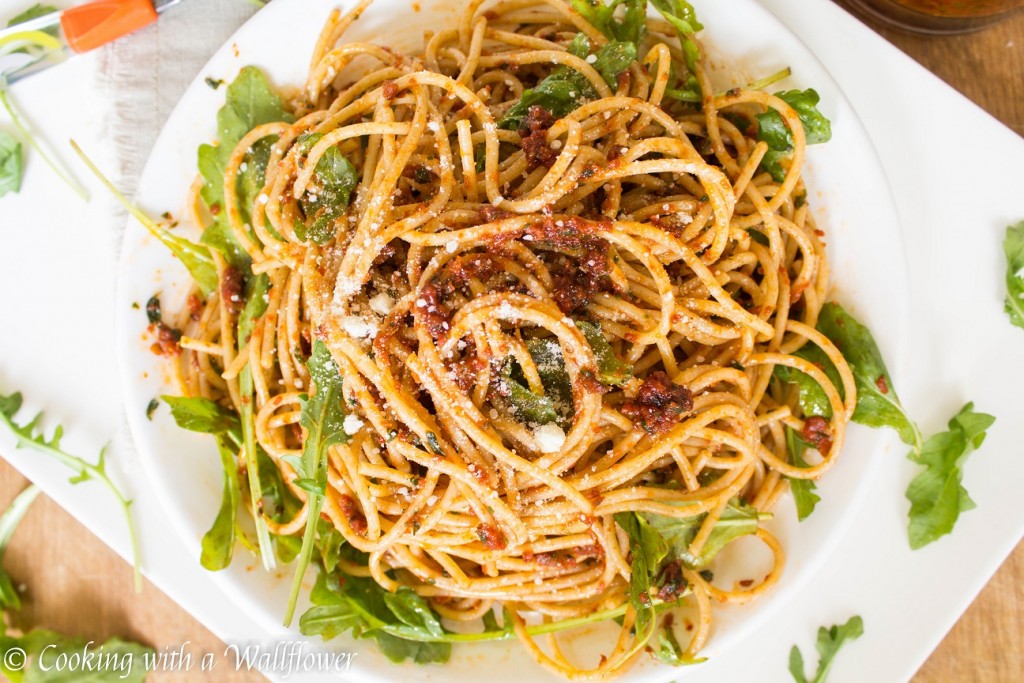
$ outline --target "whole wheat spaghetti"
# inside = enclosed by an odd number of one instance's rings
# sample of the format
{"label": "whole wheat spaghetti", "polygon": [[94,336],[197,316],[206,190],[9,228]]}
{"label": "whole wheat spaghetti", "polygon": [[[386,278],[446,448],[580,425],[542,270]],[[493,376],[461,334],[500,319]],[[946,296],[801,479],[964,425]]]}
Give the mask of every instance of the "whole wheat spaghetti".
{"label": "whole wheat spaghetti", "polygon": [[[454,643],[480,631],[517,639],[543,667],[569,678],[608,677],[626,670],[667,628],[681,661],[693,660],[712,632],[712,604],[749,602],[772,588],[784,566],[781,544],[759,524],[793,479],[818,479],[836,462],[856,397],[851,371],[836,348],[814,328],[828,289],[828,266],[801,179],[807,140],[797,112],[782,99],[753,88],[717,93],[694,49],[665,20],[646,18],[638,46],[613,40],[562,0],[505,0],[490,5],[470,1],[457,25],[433,27],[420,52],[404,55],[383,44],[341,41],[345,30],[369,4],[330,17],[315,48],[308,80],[287,106],[293,115],[254,127],[235,147],[223,171],[223,203],[211,204],[194,183],[193,221],[226,224],[251,275],[214,250],[221,286],[204,298],[196,291],[174,325],[183,332],[175,365],[182,392],[252,417],[254,439],[266,456],[261,477],[276,469],[296,504],[287,516],[249,508],[275,537],[328,533],[307,520],[314,494],[296,471],[311,431],[302,412],[321,387],[309,374],[310,355],[322,343],[343,380],[344,435],[324,450],[328,482],[316,510],[347,548],[319,571],[336,579],[367,577],[389,595],[412,591],[449,627],[434,640]],[[713,552],[739,534],[758,538],[775,557],[768,575],[730,587],[713,581]],[[554,634],[598,618],[622,617],[599,662],[570,662]],[[758,138],[758,114],[777,111],[793,142],[777,180],[761,166],[770,147]],[[777,366],[800,370],[822,386],[832,418],[805,418]],[[266,284],[261,314],[241,336],[237,327],[252,279]],[[639,578],[642,535],[654,528],[668,548]],[[839,388],[819,366],[793,354],[806,344],[819,346],[838,370]],[[253,193],[238,191],[262,144],[266,169]],[[810,464],[796,462],[786,443],[796,435],[818,449]],[[695,610],[690,632],[678,629],[665,616],[679,603]],[[258,462],[238,443],[233,450],[242,467]],[[697,97],[678,95],[685,78]],[[338,194],[346,171],[355,185]]]}

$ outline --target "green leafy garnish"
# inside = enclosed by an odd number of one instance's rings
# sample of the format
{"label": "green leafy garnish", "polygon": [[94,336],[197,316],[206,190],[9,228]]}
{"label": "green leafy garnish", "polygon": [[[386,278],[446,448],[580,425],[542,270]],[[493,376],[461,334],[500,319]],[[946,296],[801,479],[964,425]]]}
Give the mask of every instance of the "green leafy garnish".
{"label": "green leafy garnish", "polygon": [[[532,106],[540,106],[549,111],[555,119],[563,117],[597,95],[588,79],[579,72],[567,66],[559,65],[533,88],[525,90],[521,98],[498,122],[499,127],[511,130],[519,130]],[[611,87],[615,86],[618,76],[636,59],[637,51],[636,45],[628,42],[610,41],[599,50],[592,65]],[[568,50],[577,56],[585,57],[589,49],[589,41],[580,33]],[[585,45],[586,53],[581,49]]]}
{"label": "green leafy garnish", "polygon": [[307,523],[296,567],[284,623],[290,625],[294,612],[303,577],[310,560],[315,542],[316,532],[327,484],[327,449],[332,445],[346,442],[349,438],[343,427],[345,416],[341,372],[326,345],[319,339],[314,342],[312,354],[306,365],[316,389],[314,396],[300,396],[302,426],[307,429],[302,458],[291,461],[299,477],[295,483],[307,491],[308,499]]}
{"label": "green leafy garnish", "polygon": [[[779,112],[773,109],[755,116],[758,122],[758,139],[767,143],[769,148],[762,160],[761,168],[766,171],[778,182],[784,181],[786,171],[779,162],[790,155],[793,150],[792,134]],[[808,89],[803,91],[793,90],[774,93],[795,110],[804,129],[807,144],[826,143],[831,137],[830,121],[816,108],[820,98],[816,90]]]}
{"label": "green leafy garnish", "polygon": [[1006,282],[1007,292],[1005,302],[1005,311],[1014,325],[1024,328],[1024,220],[1015,225],[1007,226],[1003,247],[1006,260]]}
{"label": "green leafy garnish", "polygon": [[564,428],[568,428],[571,424],[574,407],[571,382],[565,366],[565,362],[560,345],[553,339],[532,339],[527,342],[527,348],[536,367],[545,391],[545,396],[551,399],[553,406],[558,414],[558,423]]}
{"label": "green leafy garnish", "polygon": [[[59,11],[57,7],[37,3],[31,7],[17,15],[8,22],[7,26],[12,27],[41,17]],[[50,35],[57,36],[57,29],[54,27],[43,30]]]}
{"label": "green leafy garnish", "polygon": [[0,103],[7,112],[16,129],[27,142],[31,148],[42,157],[44,161],[63,182],[82,199],[87,201],[89,196],[85,189],[77,182],[56,163],[39,143],[35,137],[24,123],[12,104],[4,87],[0,87]]}
{"label": "green leafy garnish", "polygon": [[700,658],[694,659],[686,656],[684,650],[679,643],[670,623],[661,625],[653,641],[651,653],[654,658],[666,664],[673,666],[688,666],[704,662],[707,658]]}
{"label": "green leafy garnish", "polygon": [[805,674],[803,657],[798,647],[794,645],[790,653],[789,670],[797,683],[825,683],[828,674],[836,655],[845,643],[855,640],[863,634],[863,622],[860,616],[854,616],[843,625],[834,625],[830,628],[820,627],[818,631],[816,647],[819,654],[819,663],[813,678],[808,679]]}
{"label": "green leafy garnish", "polygon": [[141,560],[137,534],[130,508],[132,501],[126,498],[109,477],[105,468],[105,448],[101,449],[97,463],[92,464],[77,456],[68,453],[61,448],[60,442],[64,432],[62,427],[58,425],[50,438],[46,438],[40,426],[42,413],[37,414],[31,421],[20,425],[14,420],[22,405],[22,395],[18,392],[8,396],[0,395],[0,421],[16,436],[18,448],[26,447],[33,449],[50,457],[74,471],[75,475],[70,481],[75,484],[91,480],[99,481],[113,494],[122,510],[128,527],[132,549],[135,588],[138,593],[142,589]]}
{"label": "green leafy garnish", "polygon": [[949,430],[930,437],[918,452],[911,452],[909,459],[927,467],[913,479],[905,495],[911,503],[909,527],[910,546],[914,549],[918,549],[951,532],[961,512],[973,509],[975,505],[962,484],[963,466],[968,456],[983,443],[987,430],[996,421],[992,415],[974,412],[972,403],[968,403],[948,423]]}
{"label": "green leafy garnish", "polygon": [[651,0],[651,3],[676,30],[684,56],[687,72],[682,80],[681,87],[668,89],[665,93],[681,101],[700,102],[702,98],[702,91],[695,75],[697,63],[700,58],[700,49],[693,37],[698,32],[703,30],[703,26],[698,20],[693,6],[685,0]]}
{"label": "green leafy garnish", "polygon": [[[239,374],[239,391],[241,398],[239,413],[242,435],[242,460],[246,463],[251,507],[256,526],[258,544],[263,565],[268,571],[273,569],[275,565],[270,536],[259,502],[262,489],[259,459],[259,448],[256,441],[253,400],[254,386],[251,369],[247,363]],[[265,312],[268,306],[270,281],[266,274],[250,275],[246,283],[246,302],[239,316],[237,337],[239,350],[243,349],[249,340],[255,323]]]}
{"label": "green leafy garnish", "polygon": [[637,634],[646,634],[645,640],[650,637],[653,624],[654,608],[650,593],[652,584],[658,574],[662,562],[668,555],[670,549],[667,540],[639,514],[628,512],[621,512],[614,515],[615,521],[628,535],[631,560],[631,576],[629,586],[630,603],[637,614],[635,628]]}
{"label": "green leafy garnish", "polygon": [[575,321],[576,327],[580,329],[595,354],[598,364],[598,380],[603,384],[615,386],[621,386],[633,377],[633,369],[631,365],[621,360],[617,356],[598,325],[583,321]]}
{"label": "green leafy garnish", "polygon": [[218,438],[217,442],[223,473],[222,502],[211,528],[202,537],[200,563],[206,570],[215,571],[223,569],[230,565],[236,540],[237,510],[241,495],[234,449],[230,448],[223,438]]}
{"label": "green leafy garnish", "polygon": [[[310,240],[319,245],[324,245],[336,236],[334,226],[339,218],[345,215],[353,189],[359,184],[360,177],[356,169],[335,145],[326,150],[317,163],[311,184],[300,199],[300,205],[308,223],[296,222],[295,228],[296,236],[303,241]],[[323,136],[319,134],[307,134],[300,137],[298,143],[303,154],[307,153]]]}
{"label": "green leafy garnish", "polygon": [[[16,528],[37,496],[41,491],[34,485],[30,485],[15,498],[0,518],[0,561],[1,563],[7,547]],[[0,565],[0,609],[21,609],[21,602],[20,597],[8,573]]]}
{"label": "green leafy garnish", "polygon": [[902,441],[908,445],[920,448],[921,434],[916,425],[906,413],[894,389],[891,377],[871,332],[836,303],[830,302],[824,305],[820,313],[817,328],[834,343],[849,365],[854,376],[857,392],[857,402],[852,418],[856,422],[874,428],[889,427],[897,431]]}
{"label": "green leafy garnish", "polygon": [[503,364],[501,372],[501,388],[506,395],[509,411],[516,420],[523,423],[547,424],[559,420],[559,414],[551,397],[538,395],[526,386],[525,381],[520,381],[521,371],[514,359],[510,358]]}
{"label": "green leafy garnish", "polygon": [[441,640],[446,636],[439,619],[424,599],[407,587],[402,587],[395,593],[388,592],[371,579],[345,575],[341,581],[321,571],[310,597],[314,606],[300,617],[300,630],[305,635],[319,635],[326,641],[350,630],[355,638],[373,638],[381,651],[390,661],[399,662],[408,659],[420,664],[447,662],[450,656],[451,644]]}
{"label": "green leafy garnish", "polygon": [[[803,521],[812,514],[820,498],[816,492],[816,483],[810,479],[802,479],[787,477],[797,510],[798,521]],[[802,468],[808,466],[803,457],[808,445],[793,428],[785,427],[787,449],[793,465]]]}
{"label": "green leafy garnish", "polygon": [[[143,683],[156,656],[154,649],[142,645],[113,638],[98,646],[82,638],[70,637],[45,629],[35,629],[20,637],[0,636],[0,672],[12,683],[65,683],[72,680],[78,683]],[[68,662],[81,655],[87,649],[94,667],[86,671],[82,669],[69,669]]]}
{"label": "green leafy garnish", "polygon": [[[890,375],[870,330],[854,318],[835,302],[827,302],[820,311],[817,329],[832,341],[846,360],[854,377],[857,393],[857,403],[852,417],[853,421],[873,428],[888,427],[895,429],[903,442],[918,449],[922,439],[916,424],[907,415],[897,395]],[[776,373],[782,380],[795,383],[799,390],[799,402],[805,416],[817,415],[828,418],[832,416],[831,406],[820,386],[809,376],[794,369],[777,366]],[[815,345],[808,343],[795,354],[823,368],[842,396],[844,392],[838,373],[823,351]]]}
{"label": "green leafy garnish", "polygon": [[[237,242],[229,223],[226,211],[222,211],[224,204],[224,172],[231,155],[241,139],[255,127],[268,123],[293,120],[279,95],[275,93],[262,71],[252,66],[242,69],[234,81],[227,87],[225,105],[218,111],[217,122],[219,145],[201,145],[198,150],[198,169],[205,182],[199,193],[214,217],[214,222],[204,233],[201,242],[221,251],[233,266],[244,271],[248,265],[248,257]],[[261,189],[270,147],[274,142],[261,140],[256,143],[245,159],[246,171],[239,174],[236,191],[246,193],[239,197],[239,207],[245,217],[250,214],[255,193],[251,188]],[[248,185],[248,192],[242,185]]]}
{"label": "green leafy garnish", "polygon": [[165,395],[161,399],[170,407],[172,417],[180,428],[196,432],[205,433],[230,437],[234,443],[241,446],[241,424],[237,413],[209,399],[200,397],[184,397]]}
{"label": "green leafy garnish", "polygon": [[[609,39],[639,44],[646,35],[646,22],[647,0],[612,0],[608,5],[601,0],[571,0],[571,7]],[[616,11],[621,4],[625,9],[620,18],[616,15]]]}
{"label": "green leafy garnish", "polygon": [[21,143],[8,133],[0,131],[0,197],[10,193],[17,193],[20,189],[23,173],[23,156]]}
{"label": "green leafy garnish", "polygon": [[222,503],[213,524],[202,540],[201,566],[209,570],[214,571],[226,568],[231,562],[236,538],[237,510],[241,494],[235,455],[236,449],[243,444],[242,429],[238,414],[209,399],[198,397],[165,396],[161,397],[170,407],[172,416],[179,427],[191,431],[216,435],[219,454],[223,472]]}
{"label": "green leafy garnish", "polygon": [[160,225],[125,197],[84,153],[73,139],[71,145],[86,165],[133,217],[172,252],[188,270],[205,296],[216,290],[218,284],[218,275],[208,249],[203,245],[194,243],[176,235]]}
{"label": "green leafy garnish", "polygon": [[647,512],[636,513],[661,535],[670,549],[670,556],[681,561],[690,569],[704,569],[727,544],[740,537],[756,533],[761,516],[755,508],[744,503],[737,499],[732,499],[725,508],[699,554],[695,556],[690,553],[689,547],[706,518],[706,513],[688,517],[679,518]]}

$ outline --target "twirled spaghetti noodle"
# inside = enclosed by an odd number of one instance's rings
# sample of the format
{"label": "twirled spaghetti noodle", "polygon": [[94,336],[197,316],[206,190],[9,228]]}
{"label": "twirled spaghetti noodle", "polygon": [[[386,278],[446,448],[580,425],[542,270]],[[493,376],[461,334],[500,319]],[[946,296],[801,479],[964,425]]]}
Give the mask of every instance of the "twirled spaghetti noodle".
{"label": "twirled spaghetti noodle", "polygon": [[[752,528],[774,557],[774,566],[757,585],[718,586],[696,561],[675,560],[676,583],[631,601],[630,579],[638,564],[621,516],[697,521],[680,554],[697,559],[733,506],[769,511],[792,479],[818,479],[836,462],[857,394],[843,355],[814,327],[828,288],[828,266],[801,179],[806,142],[799,116],[784,100],[754,89],[736,89],[717,96],[701,61],[691,64],[699,101],[671,99],[669,87],[688,58],[669,24],[649,18],[640,51],[612,78],[598,69],[607,37],[562,0],[504,0],[485,8],[473,0],[457,25],[428,34],[423,52],[411,56],[370,43],[341,42],[343,32],[369,4],[330,18],[316,47],[308,80],[288,120],[259,124],[241,139],[225,163],[222,205],[209,207],[225,223],[257,274],[267,277],[266,307],[246,340],[238,340],[240,273],[215,251],[221,287],[182,312],[178,379],[184,394],[209,398],[240,413],[252,401],[255,437],[300,504],[293,517],[275,520],[255,512],[275,535],[299,535],[307,525],[309,489],[297,483],[296,462],[310,433],[302,418],[306,393],[316,391],[307,367],[313,343],[323,343],[343,377],[347,441],[327,447],[328,480],[321,514],[367,562],[341,559],[339,572],[371,578],[388,592],[409,587],[446,620],[473,622],[501,606],[506,624],[541,665],[568,678],[603,677],[622,671],[639,656],[651,633],[636,628],[644,608],[685,600],[697,611],[684,657],[692,659],[710,636],[712,602],[745,603],[770,589],[783,569],[783,549],[765,528]],[[568,662],[553,635],[539,641],[529,624],[568,622],[610,610],[623,617],[619,636],[592,669]],[[588,94],[560,117],[541,106],[522,107],[517,125],[507,124],[518,103],[554,73]],[[757,114],[775,110],[791,133],[792,151],[780,181],[760,168],[769,146],[757,137]],[[832,419],[804,419],[792,391],[773,371],[778,365],[801,371],[822,386]],[[329,208],[321,172],[340,155],[352,166],[357,183],[338,211]],[[237,190],[257,145],[269,140],[265,174],[249,206]],[[787,448],[787,430],[804,435],[822,454],[813,465],[796,464]],[[808,343],[818,346],[838,370],[839,388],[819,366],[793,353]],[[194,185],[193,221],[210,223],[200,178]],[[314,239],[314,222],[326,215],[328,233]],[[243,372],[251,378],[251,396],[239,387]]]}

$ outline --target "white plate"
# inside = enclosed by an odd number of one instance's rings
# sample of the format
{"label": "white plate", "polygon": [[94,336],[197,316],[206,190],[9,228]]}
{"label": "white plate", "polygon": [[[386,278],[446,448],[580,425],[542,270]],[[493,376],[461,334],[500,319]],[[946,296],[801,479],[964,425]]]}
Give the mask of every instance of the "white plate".
{"label": "white plate", "polygon": [[[836,297],[874,330],[898,384],[907,347],[907,282],[897,220],[883,172],[866,133],[836,83],[801,42],[752,0],[695,3],[706,29],[703,37],[718,61],[734,64],[738,73],[767,74],[789,64],[795,75],[777,87],[815,87],[822,96],[821,108],[833,125],[833,141],[808,152],[810,199],[820,226],[826,231]],[[151,423],[136,408],[170,389],[162,361],[148,351],[144,315],[130,307],[160,292],[168,310],[182,304],[189,280],[183,267],[133,220],[125,233],[116,308],[121,370],[129,423],[149,479],[168,518],[198,562],[200,540],[220,506],[221,470],[211,439],[177,429],[162,409]],[[237,32],[205,67],[174,110],[154,148],[139,185],[136,201],[153,216],[168,211],[182,216],[188,187],[196,175],[196,147],[216,137],[215,116],[223,101],[223,89],[214,92],[202,80],[208,76],[231,80],[243,65],[257,64],[280,86],[303,83],[313,43],[329,11],[340,4],[335,0],[276,0]],[[819,485],[822,501],[812,518],[798,526],[789,498],[779,505],[772,527],[787,548],[787,567],[779,586],[762,600],[746,608],[716,609],[714,634],[703,654],[721,657],[730,647],[762,626],[771,613],[798,592],[848,529],[866,495],[876,464],[895,441],[887,432],[853,427],[839,463]],[[393,665],[363,641],[356,645],[342,637],[330,647],[360,651],[351,675],[356,680],[475,680],[483,663],[493,683],[516,682],[528,671],[532,681],[551,679],[512,642],[454,647],[452,660],[445,666]],[[290,567],[268,576],[240,549],[231,568],[210,575],[231,601],[272,634],[286,634],[280,624],[287,596]],[[449,3],[413,14],[402,0],[378,0],[348,32],[346,39],[374,39],[405,50],[418,47],[424,29],[450,25],[457,13]],[[644,658],[623,680],[663,681],[686,674]]]}

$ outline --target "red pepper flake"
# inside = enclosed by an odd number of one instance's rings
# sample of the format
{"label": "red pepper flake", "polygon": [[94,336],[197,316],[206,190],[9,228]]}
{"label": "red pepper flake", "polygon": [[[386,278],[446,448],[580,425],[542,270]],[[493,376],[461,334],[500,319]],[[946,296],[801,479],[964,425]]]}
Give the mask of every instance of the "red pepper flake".
{"label": "red pepper flake", "polygon": [[885,375],[881,375],[876,379],[875,383],[881,393],[884,395],[889,393],[889,389]]}

